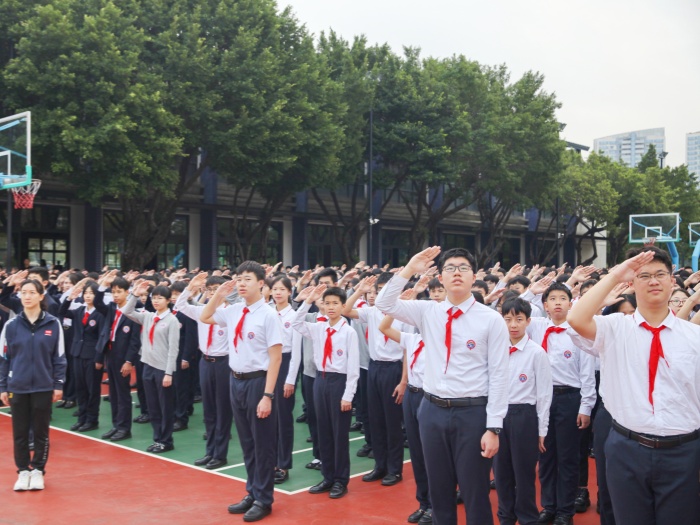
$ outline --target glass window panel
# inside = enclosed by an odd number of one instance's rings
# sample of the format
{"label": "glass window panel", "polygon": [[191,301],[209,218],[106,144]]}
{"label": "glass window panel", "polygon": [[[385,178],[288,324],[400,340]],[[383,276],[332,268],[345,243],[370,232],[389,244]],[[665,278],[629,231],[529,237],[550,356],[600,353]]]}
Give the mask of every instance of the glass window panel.
{"label": "glass window panel", "polygon": [[40,249],[40,239],[38,238],[29,238],[28,243],[28,247],[30,251],[36,250]]}
{"label": "glass window panel", "polygon": [[42,243],[41,243],[43,251],[44,250],[53,250],[54,248],[54,240],[52,239],[42,239]]}
{"label": "glass window panel", "polygon": [[55,244],[55,249],[58,251],[67,251],[67,241],[65,240],[60,239],[56,239]]}

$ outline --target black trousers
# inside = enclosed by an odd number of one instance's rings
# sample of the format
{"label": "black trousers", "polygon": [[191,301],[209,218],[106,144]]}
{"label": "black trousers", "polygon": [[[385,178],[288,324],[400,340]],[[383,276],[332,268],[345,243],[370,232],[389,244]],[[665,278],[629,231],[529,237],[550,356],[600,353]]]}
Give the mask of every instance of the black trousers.
{"label": "black trousers", "polygon": [[[45,466],[48,460],[49,448],[49,430],[51,414],[53,391],[48,391],[24,394],[18,394],[14,393],[10,399],[14,444],[14,453],[15,461],[18,471],[33,469],[45,472]],[[30,427],[34,430],[34,451],[30,461],[29,439]]]}
{"label": "black trousers", "polygon": [[358,404],[355,418],[363,424],[364,435],[366,444],[370,447],[372,447],[372,438],[371,427],[368,409],[368,370],[366,369],[360,368],[360,375],[357,388]]}
{"label": "black trousers", "polygon": [[202,398],[202,405],[204,422],[207,435],[206,446],[206,454],[216,459],[227,460],[233,416],[230,397],[230,369],[228,363],[228,356],[209,357],[215,361],[206,361],[203,356],[199,364],[199,370]]}
{"label": "black trousers", "polygon": [[612,418],[609,412],[605,408],[604,404],[601,400],[594,422],[594,447],[596,467],[598,491],[598,498],[600,513],[600,525],[616,525],[607,481],[606,466],[605,444],[612,428]]}
{"label": "black trousers", "polygon": [[349,481],[350,469],[349,446],[349,429],[352,417],[351,411],[341,412],[341,403],[347,380],[347,374],[317,372],[317,376],[314,383],[314,403],[318,425],[320,458],[322,463],[321,472],[325,481],[338,482],[346,486]]}
{"label": "black trousers", "polygon": [[432,508],[430,501],[428,477],[420,434],[420,429],[418,421],[418,409],[422,401],[423,397],[422,391],[418,392],[412,392],[407,389],[402,404],[403,408],[404,422],[414,476],[416,484],[416,497],[421,509],[428,509]]}
{"label": "black trousers", "polygon": [[402,375],[402,364],[399,360],[394,362],[380,361],[370,361],[368,373],[368,406],[370,425],[372,429],[371,437],[376,469],[392,474],[402,474],[404,455],[402,424],[402,410],[401,405],[397,404],[392,394],[399,383]]}
{"label": "black trousers", "polygon": [[148,404],[144,387],[143,377],[144,369],[144,365],[141,360],[139,355],[135,360],[134,364],[136,371],[136,381],[137,397],[139,401],[140,409],[139,413],[149,415]]}
{"label": "black trousers", "polygon": [[149,413],[153,430],[153,438],[154,442],[161,443],[165,445],[173,445],[174,408],[175,400],[175,391],[172,385],[166,388],[162,384],[165,372],[143,363],[143,383],[149,409]]}
{"label": "black trousers", "polygon": [[318,427],[317,418],[313,396],[315,380],[315,378],[302,374],[302,384],[307,393],[306,404],[306,408],[307,422],[312,439],[313,455],[315,459],[320,459]]}
{"label": "black trousers", "polygon": [[99,419],[99,412],[101,396],[101,383],[103,375],[103,369],[97,370],[95,367],[95,359],[74,358],[74,364],[76,395],[78,406],[78,423],[97,423]]}
{"label": "black trousers", "polygon": [[648,448],[611,430],[605,445],[607,464],[607,479],[616,521],[620,525],[698,525],[700,521],[700,481],[698,477],[700,470],[700,438],[670,449],[656,449]]}
{"label": "black trousers", "polygon": [[266,377],[242,380],[236,379],[231,376],[230,383],[230,393],[234,420],[242,449],[247,474],[246,487],[247,492],[258,502],[265,506],[271,506],[274,500],[274,469],[277,457],[276,412],[276,406],[272,402],[272,412],[267,418],[257,418],[257,407],[264,394]]}
{"label": "black trousers", "polygon": [[193,371],[192,363],[188,368],[183,369],[181,366],[181,360],[178,360],[177,365],[176,372],[173,376],[173,385],[175,389],[175,402],[174,415],[175,419],[186,425],[189,423],[189,414],[193,407],[194,392]]}
{"label": "black trousers", "polygon": [[291,352],[282,354],[282,360],[275,388],[275,398],[274,402],[277,405],[276,416],[278,439],[278,446],[276,466],[281,469],[287,470],[292,468],[292,454],[294,442],[294,419],[293,412],[295,404],[295,393],[285,399],[283,391],[291,360]]}
{"label": "black trousers", "polygon": [[591,413],[591,421],[589,426],[580,430],[579,455],[579,479],[578,483],[579,487],[588,487],[589,471],[589,461],[590,451],[594,446],[593,441],[595,428],[594,423],[600,403],[599,389],[600,379],[600,371],[595,371],[596,387],[596,402]]}
{"label": "black trousers", "polygon": [[500,525],[515,525],[516,521],[521,525],[536,525],[539,513],[536,502],[536,467],[539,455],[539,443],[538,420],[536,406],[528,404],[511,404],[508,409],[503,428],[499,436],[499,450],[494,458],[493,467],[497,482],[496,486],[498,497],[498,516]]}
{"label": "black trousers", "polygon": [[458,484],[462,495],[468,524],[485,525],[493,525],[493,517],[489,497],[492,460],[481,456],[481,439],[486,429],[486,406],[480,406],[441,408],[424,399],[418,409],[418,421],[428,477],[430,499],[432,504],[434,522],[438,525],[456,525],[457,519],[455,488]]}
{"label": "black trousers", "polygon": [[121,374],[121,369],[125,362],[123,358],[117,358],[108,351],[105,357],[106,368],[109,380],[109,398],[111,407],[112,419],[112,426],[118,430],[128,432],[131,430],[132,418],[132,401],[130,389],[131,373],[125,377]]}
{"label": "black trousers", "polygon": [[579,442],[581,433],[577,426],[577,418],[582,398],[578,390],[565,393],[554,394],[550,410],[548,433],[545,439],[546,452],[540,455],[539,473],[541,488],[541,503],[544,508],[559,515],[574,516],[574,503],[578,486],[579,456]]}
{"label": "black trousers", "polygon": [[[66,373],[66,378],[63,393],[63,400],[70,401],[76,401],[74,364],[73,362],[74,358],[66,353],[67,364]],[[69,350],[72,346],[73,336],[73,329],[72,328],[64,328],[64,348]]]}

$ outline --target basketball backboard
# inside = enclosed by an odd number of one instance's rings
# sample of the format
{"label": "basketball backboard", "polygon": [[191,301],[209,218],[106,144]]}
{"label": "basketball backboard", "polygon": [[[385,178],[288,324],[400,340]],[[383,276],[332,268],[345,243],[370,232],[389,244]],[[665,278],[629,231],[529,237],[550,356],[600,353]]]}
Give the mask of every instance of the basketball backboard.
{"label": "basketball backboard", "polygon": [[665,213],[661,214],[638,214],[629,216],[629,243],[637,243],[644,244],[649,242],[653,238],[657,243],[668,242],[676,242],[680,241],[680,217],[678,213]]}
{"label": "basketball backboard", "polygon": [[25,112],[0,119],[0,189],[6,189],[31,184],[32,171],[31,158],[31,112]]}
{"label": "basketball backboard", "polygon": [[692,247],[696,246],[696,245],[700,239],[700,225],[699,221],[694,223],[688,223],[689,237],[689,245]]}

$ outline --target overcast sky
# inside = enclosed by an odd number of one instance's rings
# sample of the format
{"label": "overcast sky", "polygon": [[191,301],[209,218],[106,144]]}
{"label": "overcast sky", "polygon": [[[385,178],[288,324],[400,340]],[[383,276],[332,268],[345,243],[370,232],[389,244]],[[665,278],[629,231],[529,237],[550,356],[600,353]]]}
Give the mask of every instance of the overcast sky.
{"label": "overcast sky", "polygon": [[545,74],[545,90],[555,92],[562,105],[557,118],[568,125],[563,134],[564,139],[593,147],[593,139],[622,132],[665,126],[666,133],[667,165],[685,164],[685,133],[700,131],[700,0],[590,0],[586,3],[561,0],[433,0],[429,2],[413,0],[278,0],[280,6],[290,5],[298,18],[315,35],[332,28],[347,40],[364,33],[370,44],[387,42],[398,53],[405,46],[421,47],[423,56],[447,57],[458,53],[484,64],[507,64],[514,80],[530,69]]}

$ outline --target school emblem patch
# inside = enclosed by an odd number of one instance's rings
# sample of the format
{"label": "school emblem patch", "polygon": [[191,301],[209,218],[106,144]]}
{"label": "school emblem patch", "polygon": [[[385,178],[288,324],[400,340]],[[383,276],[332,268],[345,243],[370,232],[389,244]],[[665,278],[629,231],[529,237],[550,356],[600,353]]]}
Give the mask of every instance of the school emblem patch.
{"label": "school emblem patch", "polygon": [[89,321],[89,326],[94,327],[96,325],[96,321],[94,319]]}
{"label": "school emblem patch", "polygon": [[286,329],[290,328],[291,324],[290,322],[286,322],[285,321],[284,326]]}
{"label": "school emblem patch", "polygon": [[343,355],[343,351],[342,349],[338,349],[337,352],[336,352],[339,357]]}
{"label": "school emblem patch", "polygon": [[570,359],[572,356],[572,352],[570,350],[566,350],[564,353],[564,357],[568,359]]}
{"label": "school emblem patch", "polygon": [[474,350],[476,346],[476,344],[474,340],[468,340],[466,344],[467,348],[470,350]]}
{"label": "school emblem patch", "polygon": [[519,381],[522,383],[526,382],[528,378],[527,379],[527,375],[523,373],[519,375]]}
{"label": "school emblem patch", "polygon": [[220,331],[219,329],[217,333],[219,336],[223,336],[224,335],[224,331],[220,329]]}
{"label": "school emblem patch", "polygon": [[253,340],[255,336],[254,332],[249,332],[247,335],[248,339]]}
{"label": "school emblem patch", "polygon": [[124,326],[122,329],[124,333],[129,333],[130,331],[130,327],[128,326]]}

